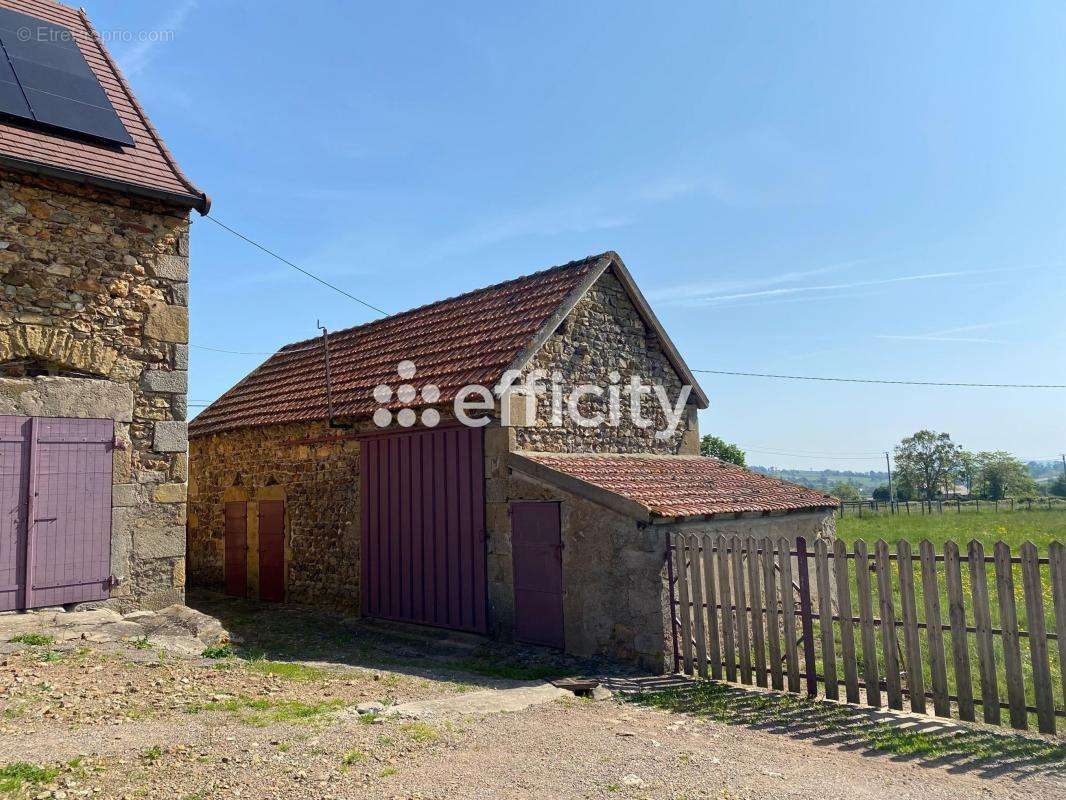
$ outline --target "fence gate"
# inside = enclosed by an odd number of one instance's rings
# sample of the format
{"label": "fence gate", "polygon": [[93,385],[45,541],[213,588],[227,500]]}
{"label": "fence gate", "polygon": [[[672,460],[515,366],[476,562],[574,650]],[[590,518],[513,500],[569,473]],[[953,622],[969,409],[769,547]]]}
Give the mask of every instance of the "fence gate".
{"label": "fence gate", "polygon": [[112,454],[115,424],[110,420],[0,416],[0,610],[12,610],[107,599],[110,587]]}
{"label": "fence gate", "polygon": [[826,698],[902,710],[906,698],[911,712],[927,713],[930,700],[934,715],[1001,725],[1001,710],[1008,710],[1010,727],[1055,733],[1057,720],[1066,717],[1066,550],[1060,542],[1052,542],[1043,558],[1032,543],[1024,543],[1016,556],[1005,542],[996,542],[988,555],[982,542],[970,541],[962,551],[956,542],[946,541],[941,554],[926,540],[914,552],[909,541],[899,541],[894,549],[880,539],[870,548],[858,539],[850,552],[843,541],[817,541],[811,550],[803,539],[775,539],[672,535],[668,548],[676,671],[814,696],[821,690]]}

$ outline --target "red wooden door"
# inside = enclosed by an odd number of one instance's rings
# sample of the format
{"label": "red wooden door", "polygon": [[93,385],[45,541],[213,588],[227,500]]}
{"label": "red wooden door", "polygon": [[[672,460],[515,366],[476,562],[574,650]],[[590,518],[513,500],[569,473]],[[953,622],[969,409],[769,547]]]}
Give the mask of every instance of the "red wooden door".
{"label": "red wooden door", "polygon": [[224,515],[225,520],[224,537],[225,557],[224,561],[226,594],[237,597],[245,597],[247,593],[247,503],[243,501],[230,501],[225,504]]}
{"label": "red wooden door", "polygon": [[284,502],[276,500],[261,500],[258,505],[259,509],[259,598],[264,601],[279,602],[283,601],[285,592],[284,569],[285,565],[284,548]]}
{"label": "red wooden door", "polygon": [[114,424],[112,420],[52,418],[0,417],[0,611],[107,599],[110,585],[112,455]]}
{"label": "red wooden door", "polygon": [[481,428],[455,427],[373,435],[361,440],[362,537],[362,608],[365,615],[482,633],[486,632],[486,580],[484,514],[484,466]]}
{"label": "red wooden door", "polygon": [[515,502],[510,505],[512,528],[512,550],[515,608],[514,634],[517,640],[559,648],[564,647],[562,588],[562,548],[559,504],[554,502]]}

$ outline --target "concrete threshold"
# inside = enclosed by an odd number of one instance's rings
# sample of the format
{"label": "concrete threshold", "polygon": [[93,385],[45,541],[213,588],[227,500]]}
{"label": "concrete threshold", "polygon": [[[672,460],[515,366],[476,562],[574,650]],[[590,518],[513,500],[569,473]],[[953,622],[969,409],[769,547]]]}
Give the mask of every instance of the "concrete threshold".
{"label": "concrete threshold", "polygon": [[474,691],[439,699],[409,702],[387,708],[382,715],[412,719],[442,718],[484,715],[521,711],[531,707],[548,703],[562,697],[573,697],[572,693],[541,681],[529,681],[507,688]]}

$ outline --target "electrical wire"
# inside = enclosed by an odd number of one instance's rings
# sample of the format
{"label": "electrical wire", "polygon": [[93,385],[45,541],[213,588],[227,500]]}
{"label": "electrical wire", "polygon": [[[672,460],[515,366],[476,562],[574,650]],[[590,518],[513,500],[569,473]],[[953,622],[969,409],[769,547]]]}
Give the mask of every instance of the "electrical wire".
{"label": "electrical wire", "polygon": [[389,313],[351,294],[345,290],[327,281],[315,274],[291,262],[272,250],[227,225],[209,214],[206,219],[244,241],[281,262],[327,287],[339,293],[384,316],[389,316]]}
{"label": "electrical wire", "polygon": [[691,372],[730,376],[757,377],[761,378],[812,381],[872,384],[905,385],[945,387],[980,388],[1015,388],[1038,389],[1066,389],[1066,384],[1019,384],[964,382],[944,382],[890,379],[873,379],[809,376],[700,369],[692,369]]}

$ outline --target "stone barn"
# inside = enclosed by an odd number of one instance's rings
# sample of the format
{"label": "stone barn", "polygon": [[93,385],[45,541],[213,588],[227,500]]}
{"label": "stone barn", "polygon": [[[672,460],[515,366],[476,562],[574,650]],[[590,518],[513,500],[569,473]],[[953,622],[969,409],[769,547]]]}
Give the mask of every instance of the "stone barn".
{"label": "stone barn", "polygon": [[190,425],[189,580],[239,596],[312,605],[384,619],[432,625],[555,647],[580,655],[604,655],[663,670],[671,636],[665,564],[667,531],[690,527],[780,536],[833,536],[833,498],[698,455],[697,410],[708,405],[704,394],[616,253],[604,253],[335,333],[287,345],[202,412]]}
{"label": "stone barn", "polygon": [[83,11],[45,0],[0,0],[0,508],[0,611],[102,600],[123,607],[165,605],[183,600],[187,465],[186,380],[188,361],[188,271],[190,210],[207,213],[208,201],[178,167]]}

